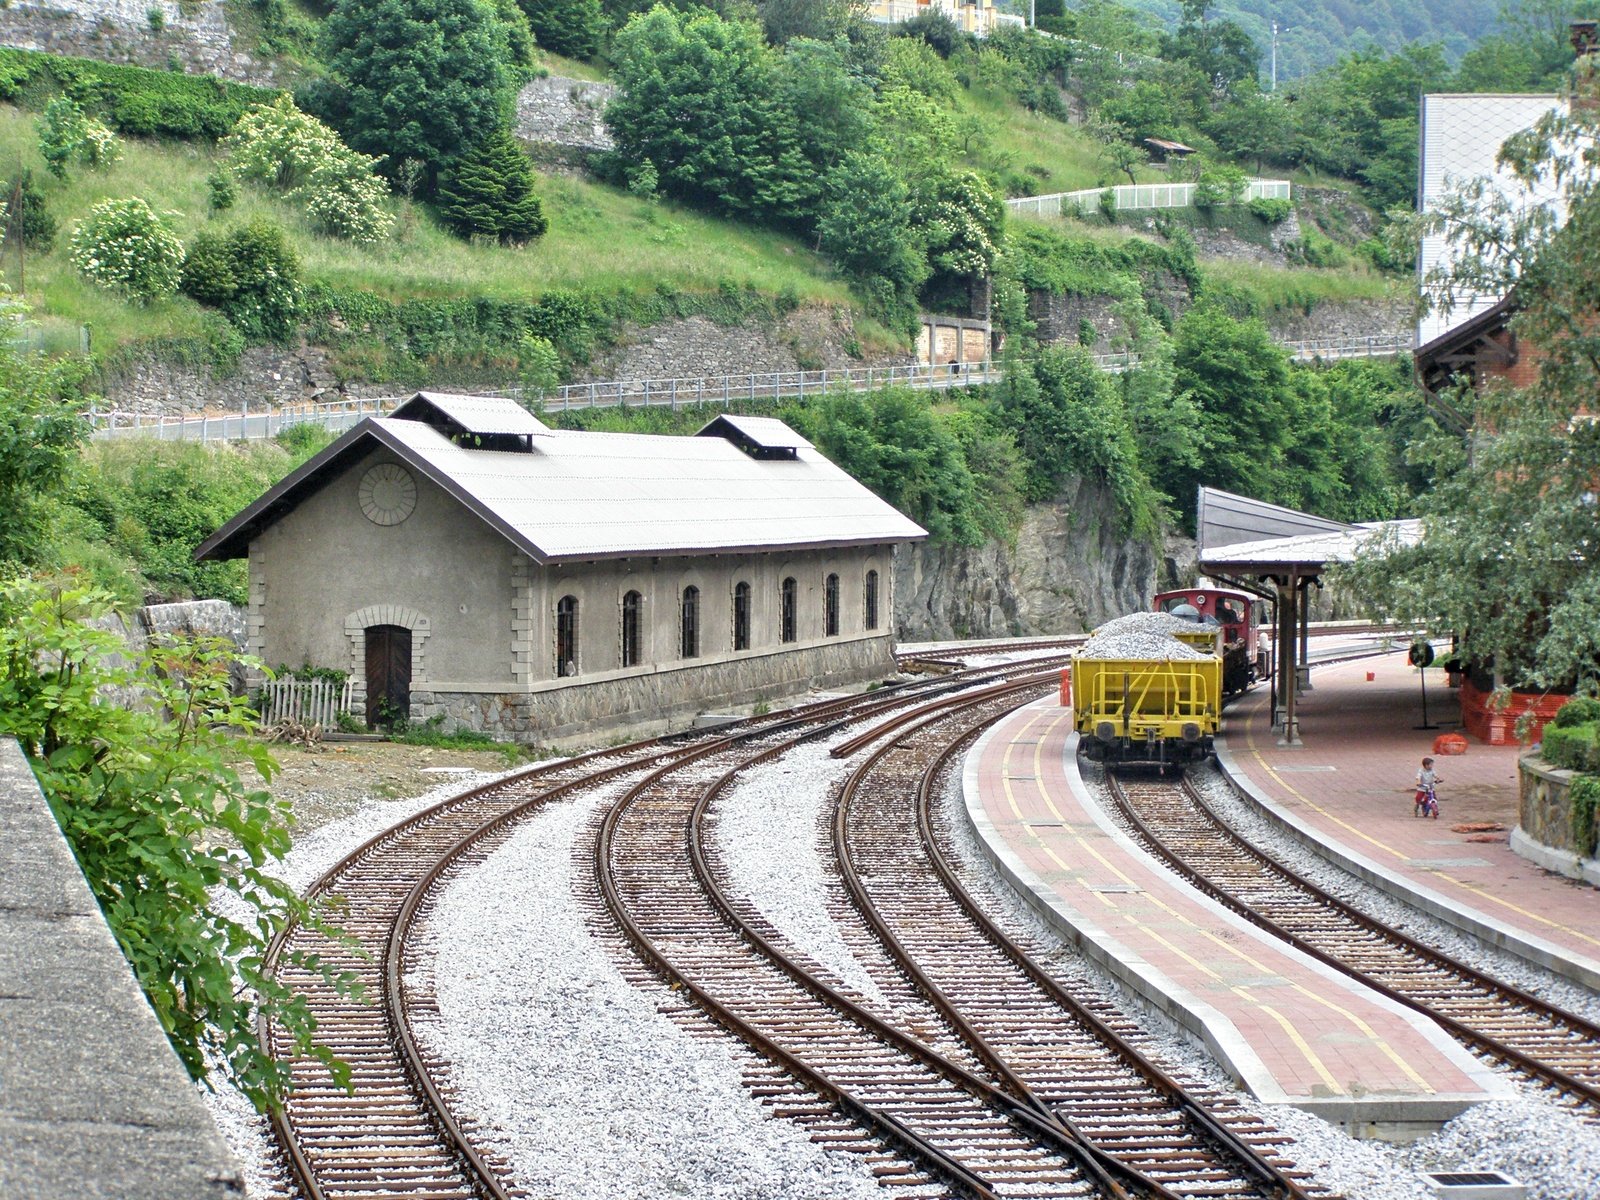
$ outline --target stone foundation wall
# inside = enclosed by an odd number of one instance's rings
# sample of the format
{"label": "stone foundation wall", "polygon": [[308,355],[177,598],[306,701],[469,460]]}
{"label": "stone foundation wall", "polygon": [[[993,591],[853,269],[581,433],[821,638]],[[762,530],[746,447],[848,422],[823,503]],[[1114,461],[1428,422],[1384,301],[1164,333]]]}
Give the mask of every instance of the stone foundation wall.
{"label": "stone foundation wall", "polygon": [[1580,856],[1573,836],[1570,787],[1576,772],[1551,766],[1539,755],[1524,755],[1519,760],[1519,804],[1518,827],[1511,835],[1510,844],[1516,853],[1545,869],[1600,886],[1600,859]]}
{"label": "stone foundation wall", "polygon": [[516,133],[528,141],[589,151],[609,151],[616,145],[603,120],[604,109],[619,89],[613,84],[584,81],[553,75],[529,82],[518,94],[516,112]]}
{"label": "stone foundation wall", "polygon": [[455,693],[415,690],[411,694],[412,721],[443,717],[446,728],[465,728],[513,740],[560,746],[614,734],[647,735],[685,726],[709,707],[745,705],[792,695],[810,688],[856,684],[891,676],[897,671],[890,639],[878,637],[742,658],[694,667],[677,667],[622,679],[548,686],[535,691],[510,693]]}
{"label": "stone foundation wall", "polygon": [[[0,8],[0,45],[163,70],[175,62],[190,74],[212,74],[237,82],[275,87],[281,84],[272,65],[250,54],[236,39],[228,23],[223,0],[202,0],[182,5],[173,0],[10,0]],[[162,12],[162,29],[152,29],[148,13],[154,8]]]}
{"label": "stone foundation wall", "polygon": [[244,351],[237,369],[223,376],[206,365],[167,361],[147,356],[103,374],[98,387],[107,410],[148,415],[174,415],[220,411],[234,415],[246,408],[252,412],[308,401],[330,401],[358,395],[394,395],[396,387],[345,387],[338,381],[323,349],[306,345],[298,348],[252,347]]}

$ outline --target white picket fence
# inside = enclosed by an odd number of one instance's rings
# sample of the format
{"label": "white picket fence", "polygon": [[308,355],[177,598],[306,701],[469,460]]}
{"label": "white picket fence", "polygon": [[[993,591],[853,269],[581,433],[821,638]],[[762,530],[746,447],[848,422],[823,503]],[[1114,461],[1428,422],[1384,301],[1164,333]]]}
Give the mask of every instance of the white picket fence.
{"label": "white picket fence", "polygon": [[348,677],[341,682],[328,679],[299,680],[290,678],[267,681],[262,685],[259,709],[262,725],[270,726],[289,720],[302,725],[315,725],[333,729],[340,714],[351,710],[354,682]]}
{"label": "white picket fence", "polygon": [[[1006,201],[1008,211],[1016,215],[1039,216],[1059,216],[1065,209],[1088,213],[1098,209],[1103,194],[1111,192],[1116,211],[1189,207],[1193,205],[1194,182],[1118,185],[1113,187],[1084,189],[1076,191],[1010,199]],[[1288,180],[1249,180],[1239,200],[1246,202],[1256,199],[1291,199],[1292,185]]]}

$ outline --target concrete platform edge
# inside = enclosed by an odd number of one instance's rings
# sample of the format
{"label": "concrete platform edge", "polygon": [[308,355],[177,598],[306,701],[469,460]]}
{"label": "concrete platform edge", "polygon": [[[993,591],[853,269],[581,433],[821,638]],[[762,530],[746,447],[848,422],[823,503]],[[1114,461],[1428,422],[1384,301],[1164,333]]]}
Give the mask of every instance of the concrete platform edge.
{"label": "concrete platform edge", "polygon": [[[1226,1072],[1262,1103],[1289,1105],[1346,1128],[1381,1128],[1409,1137],[1424,1129],[1440,1125],[1484,1100],[1508,1098],[1510,1086],[1470,1056],[1432,1022],[1410,1009],[1373,996],[1402,1015],[1420,1034],[1446,1056],[1463,1060],[1463,1068],[1482,1090],[1476,1095],[1441,1093],[1430,1097],[1294,1098],[1286,1094],[1230,1018],[1167,975],[1149,965],[1082,914],[1067,907],[1010,850],[983,810],[978,788],[978,762],[998,728],[987,730],[968,751],[963,763],[963,806],[980,848],[1016,892],[1054,930],[1151,1005],[1199,1038]],[[1137,853],[1143,854],[1091,800],[1086,807],[1109,834]],[[1197,897],[1231,923],[1239,920],[1234,913],[1197,892]],[[1348,977],[1315,963],[1311,964],[1338,986],[1349,986]],[[1086,789],[1076,769],[1067,771],[1072,787],[1086,800]],[[1075,764],[1076,733],[1067,740],[1066,753]],[[1254,935],[1254,927],[1240,921],[1241,928]]]}
{"label": "concrete platform edge", "polygon": [[1301,826],[1250,779],[1233,755],[1225,737],[1216,738],[1216,756],[1223,775],[1239,795],[1284,832],[1325,859],[1391,895],[1472,936],[1594,990],[1600,990],[1600,961],[1570,955],[1565,949],[1525,931],[1512,928],[1479,911],[1455,906],[1443,895],[1413,883],[1345,845]]}
{"label": "concrete platform edge", "polygon": [[1509,843],[1514,852],[1542,869],[1584,882],[1592,886],[1600,887],[1600,861],[1581,857],[1574,853],[1557,849],[1538,842],[1525,833],[1519,824],[1510,834]]}

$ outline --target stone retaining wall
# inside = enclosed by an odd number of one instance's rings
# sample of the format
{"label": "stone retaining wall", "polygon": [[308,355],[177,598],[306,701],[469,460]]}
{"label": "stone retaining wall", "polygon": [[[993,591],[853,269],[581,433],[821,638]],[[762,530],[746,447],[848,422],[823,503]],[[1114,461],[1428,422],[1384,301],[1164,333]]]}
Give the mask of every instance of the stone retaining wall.
{"label": "stone retaining wall", "polygon": [[1518,826],[1511,838],[1512,848],[1520,855],[1547,869],[1600,886],[1600,861],[1579,856],[1573,837],[1569,791],[1575,772],[1550,765],[1540,755],[1524,755],[1519,760],[1519,795]]}
{"label": "stone retaining wall", "polygon": [[145,1000],[15,740],[0,739],[0,973],[0,1078],[5,1084],[0,1111],[0,1195],[17,1200],[91,1196],[136,1200],[239,1198],[245,1195],[243,1175]]}
{"label": "stone retaining wall", "polygon": [[[236,39],[228,23],[223,0],[203,0],[181,5],[174,0],[10,0],[0,7],[0,45],[163,70],[175,62],[190,74],[212,74],[238,82],[272,87],[281,85],[273,66],[249,53]],[[162,29],[152,29],[148,15],[153,8],[162,11]]]}
{"label": "stone retaining wall", "polygon": [[645,736],[687,726],[707,705],[740,706],[792,695],[813,687],[834,687],[888,678],[897,672],[890,638],[873,637],[690,667],[673,664],[651,673],[589,683],[558,683],[529,692],[492,694],[412,691],[410,712],[414,722],[443,716],[446,728],[466,728],[514,740],[554,746],[568,745],[614,734]]}
{"label": "stone retaining wall", "polygon": [[584,81],[554,75],[528,82],[518,95],[516,110],[516,133],[531,142],[596,152],[612,150],[616,144],[603,120],[604,108],[618,92],[617,86],[608,83]]}

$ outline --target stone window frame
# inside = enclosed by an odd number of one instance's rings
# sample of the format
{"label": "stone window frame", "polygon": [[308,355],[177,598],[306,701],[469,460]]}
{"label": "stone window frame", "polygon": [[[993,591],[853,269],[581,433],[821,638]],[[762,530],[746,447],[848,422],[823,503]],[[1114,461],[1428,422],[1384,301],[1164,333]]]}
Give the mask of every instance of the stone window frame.
{"label": "stone window frame", "polygon": [[431,620],[414,609],[394,604],[368,605],[347,615],[342,623],[349,646],[349,671],[352,682],[352,709],[359,715],[365,715],[366,699],[366,630],[371,626],[389,625],[403,627],[412,632],[410,682],[413,692],[428,685],[426,643],[431,633]]}

